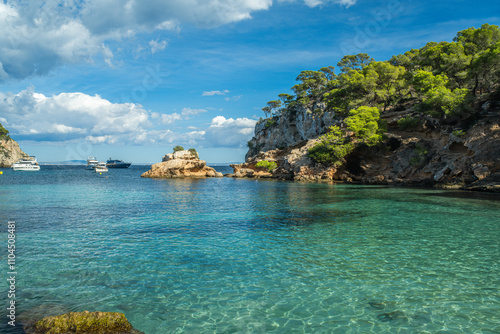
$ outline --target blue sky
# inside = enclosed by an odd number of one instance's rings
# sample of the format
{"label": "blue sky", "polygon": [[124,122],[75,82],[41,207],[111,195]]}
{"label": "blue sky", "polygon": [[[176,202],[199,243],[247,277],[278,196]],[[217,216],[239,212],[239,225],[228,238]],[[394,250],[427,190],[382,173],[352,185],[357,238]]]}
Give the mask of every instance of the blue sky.
{"label": "blue sky", "polygon": [[485,23],[500,25],[500,2],[442,1],[290,0],[153,0],[140,2],[136,0],[35,0],[35,1],[0,1],[0,121],[28,154],[37,155],[40,161],[81,160],[92,154],[102,160],[112,157],[139,163],[157,162],[176,145],[197,149],[202,159],[215,163],[243,161],[255,122],[263,115],[261,108],[280,93],[289,92],[300,72],[337,64],[343,55],[365,52],[377,60],[387,60],[394,54],[421,47],[430,41],[451,41],[458,31]]}

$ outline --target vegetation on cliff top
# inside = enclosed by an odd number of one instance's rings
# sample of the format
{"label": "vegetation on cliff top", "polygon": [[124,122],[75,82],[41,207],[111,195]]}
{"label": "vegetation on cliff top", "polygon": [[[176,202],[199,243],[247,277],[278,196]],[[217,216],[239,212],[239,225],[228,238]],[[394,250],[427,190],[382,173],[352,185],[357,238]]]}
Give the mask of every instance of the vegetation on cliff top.
{"label": "vegetation on cliff top", "polygon": [[[337,75],[333,66],[324,67],[317,71],[302,71],[297,78],[298,83],[291,88],[295,95],[279,94],[279,100],[269,101],[262,110],[269,119],[265,120],[267,128],[272,126],[281,118],[288,119],[299,110],[307,109],[314,113],[334,112],[343,122],[342,127],[330,129],[330,133],[323,136],[320,143],[310,151],[310,156],[318,162],[333,163],[341,161],[344,155],[352,150],[352,145],[359,143],[373,145],[382,138],[380,129],[379,114],[395,107],[409,106],[431,117],[444,120],[454,118],[461,120],[469,119],[474,116],[474,105],[496,90],[500,79],[500,30],[498,26],[485,24],[478,28],[471,28],[458,32],[452,42],[431,42],[419,49],[413,49],[403,54],[396,55],[387,61],[376,61],[365,53],[344,56],[337,65],[339,71]],[[400,123],[402,127],[411,128],[417,126],[420,121],[408,118]]]}
{"label": "vegetation on cliff top", "polygon": [[0,126],[0,140],[6,139],[10,139],[9,132],[9,131],[5,129],[2,125],[1,123]]}

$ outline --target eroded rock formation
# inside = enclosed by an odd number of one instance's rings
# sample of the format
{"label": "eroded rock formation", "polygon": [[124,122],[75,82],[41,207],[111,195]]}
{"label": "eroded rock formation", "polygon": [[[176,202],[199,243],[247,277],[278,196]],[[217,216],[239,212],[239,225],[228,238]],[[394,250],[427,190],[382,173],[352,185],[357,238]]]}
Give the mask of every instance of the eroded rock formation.
{"label": "eroded rock formation", "polygon": [[199,159],[196,153],[188,150],[177,151],[177,152],[165,155],[162,162],[152,165],[150,170],[142,174],[141,177],[154,178],[191,178],[214,177],[219,177],[223,176],[222,174],[217,172],[212,168],[206,165],[206,161]]}
{"label": "eroded rock formation", "polygon": [[[319,181],[339,181],[369,184],[398,184],[436,186],[447,188],[491,191],[500,192],[500,107],[498,102],[490,102],[470,128],[459,135],[454,134],[454,124],[447,124],[416,112],[411,108],[405,110],[388,112],[381,115],[388,123],[387,137],[382,143],[374,147],[359,146],[345,158],[345,162],[339,166],[327,166],[316,163],[308,156],[308,150],[316,144],[320,135],[327,132],[330,125],[337,123],[334,113],[314,113],[310,111],[307,117],[299,113],[296,118],[288,120],[292,126],[286,127],[284,122],[266,128],[263,122],[257,124],[254,138],[249,142],[250,149],[245,163],[233,165],[235,177],[270,177],[284,179]],[[420,126],[410,131],[403,131],[398,128],[397,121],[408,116],[419,118],[423,121]],[[264,160],[276,162],[277,168],[269,172],[255,166],[258,162]],[[306,123],[310,130],[305,130]]]}

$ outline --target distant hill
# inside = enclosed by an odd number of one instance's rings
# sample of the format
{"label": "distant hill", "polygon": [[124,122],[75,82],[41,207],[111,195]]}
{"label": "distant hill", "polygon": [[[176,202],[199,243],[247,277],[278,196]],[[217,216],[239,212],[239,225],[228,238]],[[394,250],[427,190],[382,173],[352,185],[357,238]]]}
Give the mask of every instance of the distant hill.
{"label": "distant hill", "polygon": [[85,160],[68,160],[68,161],[50,162],[40,162],[41,165],[86,165],[87,161]]}

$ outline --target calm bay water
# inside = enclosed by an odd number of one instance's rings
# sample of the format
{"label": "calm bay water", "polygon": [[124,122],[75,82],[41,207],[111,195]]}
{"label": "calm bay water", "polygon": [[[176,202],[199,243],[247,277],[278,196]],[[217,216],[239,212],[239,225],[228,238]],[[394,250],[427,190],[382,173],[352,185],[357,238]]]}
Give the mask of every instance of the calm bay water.
{"label": "calm bay water", "polygon": [[[38,173],[5,171],[0,177],[0,253],[2,278],[7,271],[7,220],[17,221],[17,316],[23,319],[28,313],[49,315],[82,310],[123,312],[134,327],[148,334],[169,333],[500,333],[500,197],[492,195],[422,189],[296,183],[290,182],[221,178],[185,180],[151,180],[138,177],[149,167],[137,166],[100,175],[78,167],[43,166]],[[0,293],[6,296],[7,284],[3,279]],[[6,318],[3,314],[0,330],[6,331]]]}

